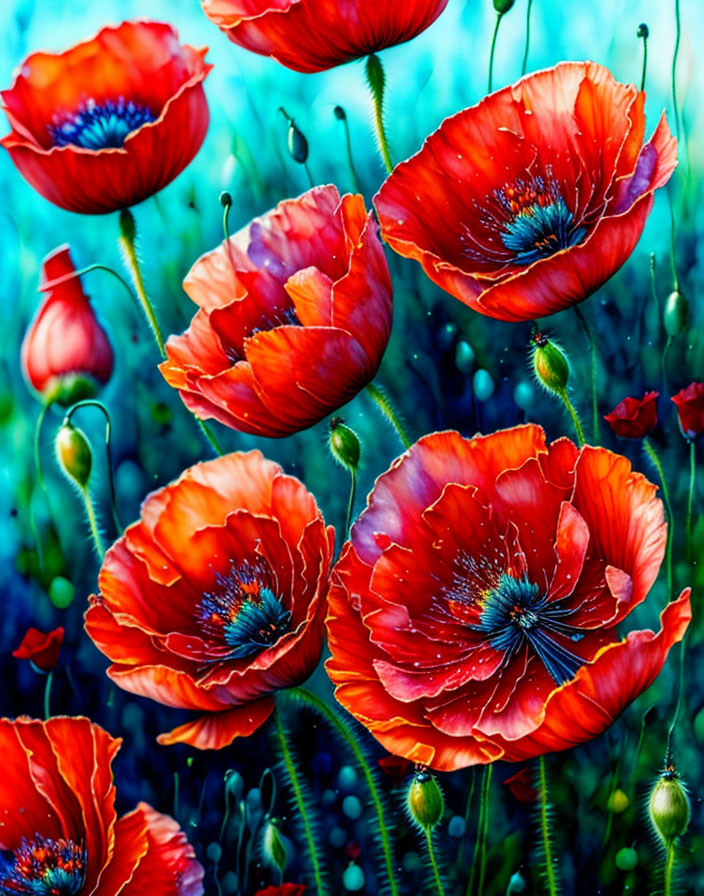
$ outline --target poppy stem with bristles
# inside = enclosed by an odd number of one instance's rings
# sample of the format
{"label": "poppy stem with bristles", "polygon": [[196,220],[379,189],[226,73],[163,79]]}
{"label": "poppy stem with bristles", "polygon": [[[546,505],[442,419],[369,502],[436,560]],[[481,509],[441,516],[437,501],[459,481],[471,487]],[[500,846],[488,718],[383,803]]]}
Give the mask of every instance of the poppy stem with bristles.
{"label": "poppy stem with bristles", "polygon": [[674,517],[672,511],[667,483],[663,467],[660,459],[650,439],[646,436],[643,440],[643,445],[647,455],[653,464],[657,472],[661,482],[663,501],[665,505],[668,525],[666,555],[667,589],[667,600],[670,601],[672,597],[672,548],[674,529]]}
{"label": "poppy stem with bristles", "polygon": [[432,839],[432,831],[426,828],[425,833],[429,860],[433,872],[435,885],[438,895],[439,896],[445,896],[444,890],[434,850]]}
{"label": "poppy stem with bristles", "polygon": [[549,826],[549,811],[547,781],[545,759],[542,754],[538,761],[541,843],[545,868],[545,878],[549,896],[557,896],[557,883],[553,857]]}
{"label": "poppy stem with bristles", "polygon": [[583,428],[579,417],[575,408],[570,399],[566,389],[562,389],[555,392],[562,401],[570,416],[575,430],[579,448],[583,447],[586,441]]}
{"label": "poppy stem with bristles", "polygon": [[355,497],[356,489],[356,471],[351,468],[350,473],[351,481],[350,490],[347,509],[345,527],[343,537],[346,541],[349,535]]}
{"label": "poppy stem with bristles", "polygon": [[123,209],[120,214],[120,234],[119,243],[123,251],[126,265],[132,278],[139,302],[149,323],[162,358],[166,357],[164,342],[155,312],[146,291],[136,249],[136,223],[132,212],[128,209]]}
{"label": "poppy stem with bristles", "polygon": [[672,883],[675,860],[675,839],[670,839],[666,841],[666,857],[664,869],[664,885],[663,896],[672,896]]}
{"label": "poppy stem with bristles", "polygon": [[391,403],[385,392],[374,384],[370,382],[365,389],[375,402],[382,413],[392,425],[396,431],[403,445],[404,449],[408,449],[412,443],[406,432],[399,415]]}
{"label": "poppy stem with bristles", "polygon": [[367,57],[366,68],[366,75],[373,101],[375,122],[380,151],[387,171],[390,175],[393,170],[393,163],[391,159],[384,123],[384,102],[386,81],[384,69],[380,59],[375,53]]}
{"label": "poppy stem with bristles", "polygon": [[99,559],[102,563],[105,555],[105,550],[102,537],[99,528],[96,514],[92,498],[87,485],[80,488],[79,490],[83,498],[94,546]]}

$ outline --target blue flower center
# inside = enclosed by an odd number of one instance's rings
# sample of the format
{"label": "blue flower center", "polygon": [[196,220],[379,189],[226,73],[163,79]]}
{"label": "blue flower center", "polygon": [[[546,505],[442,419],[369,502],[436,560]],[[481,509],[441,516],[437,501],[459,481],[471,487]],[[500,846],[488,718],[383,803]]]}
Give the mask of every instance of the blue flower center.
{"label": "blue flower center", "polygon": [[154,121],[155,117],[149,109],[120,96],[116,101],[109,100],[99,103],[92,99],[87,100],[74,112],[55,116],[53,123],[47,127],[54,146],[74,145],[93,150],[122,147],[127,137],[146,123]]}
{"label": "blue flower center", "polygon": [[216,646],[226,645],[229,649],[226,654],[217,659],[240,659],[262,651],[275,644],[286,631],[292,614],[283,607],[273,588],[271,571],[266,562],[260,559],[252,563],[246,562],[239,565],[232,564],[228,575],[217,574],[216,579],[218,590],[205,594],[197,609],[197,618],[203,630]]}
{"label": "blue flower center", "polygon": [[476,631],[485,633],[492,648],[505,654],[509,660],[527,643],[538,656],[555,682],[559,685],[571,680],[585,661],[565,647],[561,640],[566,636],[577,642],[583,637],[578,628],[564,621],[572,613],[559,602],[550,602],[537,585],[533,583],[524,575],[518,578],[503,572],[494,587],[482,596],[480,621],[471,627]]}
{"label": "blue flower center", "polygon": [[33,840],[23,839],[19,848],[12,853],[0,853],[0,896],[77,896],[82,890],[86,880],[87,853],[85,847],[70,840],[45,838],[37,834]]}

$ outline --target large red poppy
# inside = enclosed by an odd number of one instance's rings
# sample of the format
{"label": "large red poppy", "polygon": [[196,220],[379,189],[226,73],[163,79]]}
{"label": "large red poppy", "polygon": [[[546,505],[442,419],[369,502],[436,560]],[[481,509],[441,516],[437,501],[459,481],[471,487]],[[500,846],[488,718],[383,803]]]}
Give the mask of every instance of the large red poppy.
{"label": "large red poppy", "polygon": [[207,50],[179,44],[177,31],[169,24],[141,21],[103,28],[96,36],[60,54],[34,53],[21,64],[11,88],[0,93],[12,132],[1,140],[19,171],[36,190],[53,203],[71,211],[94,214],[123,209],[144,200],[167,185],[189,164],[203,142],[210,118],[202,84],[211,67],[203,61]]}
{"label": "large red poppy", "polygon": [[24,338],[21,351],[22,369],[29,383],[47,400],[56,400],[66,405],[95,394],[111,377],[114,361],[113,351],[106,332],[97,319],[90,301],[77,277],[68,246],[61,246],[45,258],[42,265],[42,283],[40,289],[46,296]]}
{"label": "large red poppy", "polygon": [[454,432],[434,433],[420,440],[379,478],[334,571],[329,600],[328,632],[332,657],[326,665],[338,699],[391,752],[442,771],[502,759],[516,761],[572,746],[599,735],[657,676],[673,643],[681,639],[691,616],[689,590],[662,611],[662,630],[618,633],[627,615],[645,598],[659,571],[666,545],[666,525],[656,487],[632,469],[627,459],[600,448],[578,448],[565,438],[547,446],[542,428],[528,425],[469,440]]}
{"label": "large red poppy", "polygon": [[22,717],[16,720],[0,719],[0,752],[4,766],[0,784],[0,852],[0,892],[6,894],[61,894],[67,896],[141,896],[148,891],[151,896],[202,896],[204,872],[178,823],[144,803],[117,819],[111,763],[122,743],[86,718],[56,717],[43,722]]}
{"label": "large red poppy", "polygon": [[284,474],[279,466],[255,452],[230,454],[190,468],[176,481],[148,496],[140,517],[107,552],[99,577],[99,594],[91,598],[85,624],[89,636],[110,659],[109,678],[127,691],[197,713],[195,719],[158,738],[163,743],[185,742],[202,749],[223,747],[239,736],[250,734],[272,714],[274,691],[301,683],[310,675],[320,658],[329,569],[334,545],[334,528],[327,528],[314,499],[299,480]]}
{"label": "large red poppy", "polygon": [[159,367],[168,383],[179,390],[185,405],[201,419],[213,418],[240,431],[278,438],[309,427],[353,398],[375,375],[388,341],[392,319],[392,288],[383,249],[372,214],[367,215],[361,195],[340,196],[334,185],[311,189],[297,199],[285,201],[196,262],[184,281],[185,291],[200,308],[185,334],[169,338],[166,347],[168,359]]}
{"label": "large red poppy", "polygon": [[202,0],[203,11],[233,42],[251,51],[274,58],[287,67],[302,72],[319,72],[411,39],[430,26],[446,7],[449,0],[332,0]]}
{"label": "large red poppy", "polygon": [[400,255],[418,260],[431,280],[478,312],[506,321],[530,320],[552,314],[586,298],[611,277],[633,252],[653,204],[653,192],[666,183],[676,165],[676,144],[663,117],[645,146],[644,93],[616,81],[606,68],[590,62],[568,63],[528,76],[444,121],[415,156],[397,166],[374,198],[384,238]]}

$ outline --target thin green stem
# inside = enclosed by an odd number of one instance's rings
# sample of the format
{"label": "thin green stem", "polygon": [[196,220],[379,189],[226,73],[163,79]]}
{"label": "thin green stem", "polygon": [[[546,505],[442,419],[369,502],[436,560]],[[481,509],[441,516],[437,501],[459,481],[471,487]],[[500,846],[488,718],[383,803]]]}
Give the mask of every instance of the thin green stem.
{"label": "thin green stem", "polygon": [[686,523],[687,557],[691,562],[692,556],[693,518],[693,511],[694,497],[696,478],[696,458],[695,439],[689,440],[690,467],[690,471]]}
{"label": "thin green stem", "polygon": [[[33,445],[35,474],[36,480],[45,497],[47,505],[50,510],[49,494],[43,476],[41,460],[41,434],[42,426],[52,402],[48,401],[43,404],[37,419],[35,427]],[[36,521],[32,499],[30,495],[29,506],[29,512],[30,522],[35,541],[38,565],[40,577],[44,575],[44,554],[41,536]]]}
{"label": "thin green stem", "polygon": [[307,162],[303,162],[302,164],[308,178],[311,189],[315,187],[315,182],[313,178]]}
{"label": "thin green stem", "polygon": [[647,34],[643,36],[643,56],[642,73],[640,89],[641,92],[644,91],[645,87],[647,68],[648,51],[647,44],[648,38]]}
{"label": "thin green stem", "polygon": [[352,468],[350,471],[351,482],[346,518],[344,533],[344,538],[346,539],[349,533],[351,522],[356,490],[356,471]]}
{"label": "thin green stem", "polygon": [[361,183],[354,164],[350,132],[349,125],[345,111],[341,106],[336,106],[335,113],[337,118],[342,121],[345,133],[346,150],[347,154],[348,162],[355,190],[361,193]]}
{"label": "thin green stem", "polygon": [[179,804],[180,782],[180,778],[178,770],[173,771],[174,788],[173,807],[173,815],[175,819],[178,819],[179,813]]}
{"label": "thin green stem", "polygon": [[425,834],[429,859],[433,873],[438,896],[444,896],[444,890],[434,850],[432,839],[432,833],[430,829],[426,829]]}
{"label": "thin green stem", "polygon": [[482,896],[482,883],[484,875],[485,857],[485,841],[488,828],[489,800],[490,786],[493,769],[493,765],[487,765],[483,767],[481,786],[479,816],[477,826],[477,832],[467,889],[466,896],[474,896],[474,883],[477,871],[480,868],[480,881],[478,896]]}
{"label": "thin green stem", "polygon": [[370,767],[353,733],[342,718],[322,700],[314,694],[306,689],[298,687],[294,687],[285,692],[294,698],[298,699],[317,712],[332,726],[349,747],[365,780],[377,815],[377,821],[391,896],[398,896],[399,891],[395,880],[393,860],[388,826],[386,822],[383,806],[377,785]]}
{"label": "thin green stem", "polygon": [[456,864],[461,865],[466,839],[466,833],[469,826],[469,820],[471,812],[471,807],[475,788],[476,776],[476,767],[473,767],[471,771],[471,782],[464,816],[465,828],[465,834],[460,840]]}
{"label": "thin green stem", "polygon": [[677,63],[681,34],[680,11],[680,5],[679,0],[675,0],[676,37],[672,63],[672,72],[671,76],[672,86],[672,96],[676,133],[678,140],[680,136],[680,121],[677,95],[676,74]]}
{"label": "thin green stem", "polygon": [[313,868],[315,887],[318,896],[322,896],[325,892],[323,881],[322,866],[318,852],[318,848],[309,817],[301,785],[282,722],[279,711],[277,707],[274,712],[278,738],[288,776],[291,782],[299,814],[303,824],[308,850]]}
{"label": "thin green stem", "polygon": [[643,445],[647,455],[653,464],[658,474],[661,483],[663,500],[666,508],[668,525],[666,555],[667,589],[667,598],[669,603],[672,597],[672,547],[674,531],[674,518],[670,501],[669,492],[663,467],[659,457],[652,443],[648,437],[643,438]]}
{"label": "thin green stem", "polygon": [[670,215],[670,256],[673,281],[673,289],[679,292],[679,280],[676,261],[676,223],[674,211],[674,205],[671,192],[667,191]]}
{"label": "thin green stem", "polygon": [[672,739],[679,715],[684,693],[684,679],[686,644],[686,632],[680,643],[678,687],[678,694],[677,701],[671,722],[668,729],[666,744],[666,762],[669,766],[672,760]]}
{"label": "thin green stem", "polygon": [[134,217],[129,209],[124,209],[120,214],[120,234],[119,243],[123,251],[126,265],[132,277],[139,302],[149,323],[162,358],[166,357],[164,342],[155,312],[146,291],[136,249],[136,223]]}
{"label": "thin green stem", "polygon": [[52,682],[53,680],[53,669],[47,673],[44,691],[43,704],[45,721],[49,719],[51,715],[50,703]]}
{"label": "thin green stem", "polygon": [[83,497],[95,549],[99,559],[102,561],[105,554],[105,550],[101,534],[99,528],[93,503],[88,486],[86,486],[80,489],[80,491]]}
{"label": "thin green stem", "polygon": [[486,783],[484,797],[484,819],[481,842],[479,862],[478,896],[483,896],[484,892],[484,884],[486,868],[486,850],[488,833],[490,809],[490,790],[493,771],[493,765],[488,765],[487,770]]}
{"label": "thin green stem", "polygon": [[669,391],[667,384],[667,359],[672,343],[672,335],[668,334],[663,351],[662,358],[662,367],[663,381],[665,392]]}
{"label": "thin green stem", "polygon": [[595,338],[580,308],[577,305],[573,306],[575,314],[590,344],[590,365],[592,408],[592,436],[594,444],[598,444],[600,437],[597,386],[597,376],[598,354]]}
{"label": "thin green stem", "polygon": [[375,124],[380,150],[386,169],[389,174],[393,171],[393,164],[390,153],[384,123],[384,101],[386,82],[383,66],[377,54],[372,54],[367,58],[366,67],[366,75],[373,102]]}
{"label": "thin green stem", "polygon": [[498,12],[496,23],[493,34],[491,44],[489,61],[488,82],[488,93],[492,93],[493,77],[493,71],[495,50],[500,24],[503,16],[503,12]]}
{"label": "thin green stem", "polygon": [[675,862],[675,856],[676,852],[674,839],[668,839],[665,844],[666,852],[666,857],[664,869],[664,888],[663,892],[664,896],[672,896],[673,890],[672,885],[673,873]]}
{"label": "thin green stem", "polygon": [[570,416],[576,433],[579,447],[582,447],[586,441],[582,425],[576,410],[573,405],[566,390],[564,389],[557,392],[558,396],[562,401]]}
{"label": "thin green stem", "polygon": [[383,415],[388,419],[396,431],[403,445],[404,449],[408,449],[412,443],[406,432],[399,415],[391,403],[384,391],[371,382],[366,388],[367,392],[375,402]]}
{"label": "thin green stem", "polygon": [[194,415],[194,417],[201,431],[213,449],[216,455],[223,455],[223,450],[217,438],[208,425],[203,421]]}
{"label": "thin green stem", "polygon": [[524,76],[527,70],[527,66],[530,42],[531,13],[533,0],[528,0],[526,19],[526,36],[523,60],[522,65],[521,75]]}
{"label": "thin green stem", "polygon": [[547,780],[544,755],[540,755],[539,760],[539,783],[540,817],[541,835],[545,864],[545,876],[549,896],[557,896],[557,884],[550,837]]}
{"label": "thin green stem", "polygon": [[113,277],[119,281],[130,297],[135,304],[137,308],[141,307],[140,302],[134,291],[123,277],[111,267],[99,263],[95,263],[73,272],[58,280],[57,283],[77,277],[81,277],[91,272],[98,270],[110,273]]}

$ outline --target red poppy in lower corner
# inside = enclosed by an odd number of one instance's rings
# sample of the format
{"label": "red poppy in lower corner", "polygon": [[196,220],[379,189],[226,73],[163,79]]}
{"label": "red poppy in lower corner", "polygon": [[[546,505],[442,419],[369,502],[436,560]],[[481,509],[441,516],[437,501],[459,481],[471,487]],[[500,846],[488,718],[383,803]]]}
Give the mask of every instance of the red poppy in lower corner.
{"label": "red poppy in lower corner", "polygon": [[272,437],[286,436],[311,426],[352,399],[376,374],[389,338],[392,319],[392,286],[378,229],[361,196],[347,194],[341,198],[334,185],[313,188],[297,199],[284,201],[196,262],[184,281],[184,289],[200,308],[184,335],[170,337],[165,348],[169,359],[159,366],[168,384],[178,389],[186,406],[201,419],[213,418],[239,431]]}
{"label": "red poppy in lower corner", "polygon": [[191,161],[203,142],[210,118],[202,84],[211,67],[203,61],[207,50],[179,44],[177,31],[168,24],[139,20],[103,29],[94,37],[60,54],[34,53],[22,63],[10,88],[1,92],[3,107],[13,130],[1,141],[21,174],[45,199],[76,213],[98,214],[126,208],[151,196],[172,181]]}
{"label": "red poppy in lower corner", "polygon": [[645,143],[644,94],[631,85],[618,83],[606,68],[591,62],[568,62],[527,76],[444,121],[415,156],[397,166],[374,198],[384,239],[400,255],[418,260],[429,278],[477,312],[506,321],[532,320],[552,314],[587,298],[617,271],[635,248],[653,204],[653,192],[667,182],[677,164],[676,143],[663,116],[649,142]]}
{"label": "red poppy in lower corner", "polygon": [[430,26],[447,6],[447,0],[315,0],[201,0],[204,12],[233,42],[253,52],[272,57],[289,68],[306,73],[323,71],[352,60],[410,40]]}
{"label": "red poppy in lower corner", "polygon": [[148,891],[151,896],[199,896],[203,893],[203,870],[178,823],[144,803],[118,819],[115,812],[115,790],[110,766],[122,743],[86,718],[55,717],[43,722],[22,717],[16,720],[0,719],[0,749],[4,772],[0,779],[0,894],[91,894],[95,896],[141,896]]}
{"label": "red poppy in lower corner", "polygon": [[267,720],[274,707],[273,693],[301,683],[315,670],[322,648],[328,576],[334,545],[334,529],[326,526],[314,498],[299,480],[284,474],[278,465],[254,451],[227,455],[189,468],[178,480],[150,495],[143,504],[141,516],[107,552],[99,577],[99,594],[92,597],[85,619],[86,632],[112,663],[107,673],[116,684],[130,692],[172,706],[195,711],[198,717],[158,739],[163,744],[184,742],[201,749],[226,747],[236,736],[249,735]]}
{"label": "red poppy in lower corner", "polygon": [[34,628],[29,628],[19,646],[12,654],[15,658],[28,660],[42,672],[48,672],[54,669],[57,664],[62,643],[64,639],[64,629],[59,627],[46,634]]}
{"label": "red poppy in lower corner", "polygon": [[624,399],[604,418],[609,424],[614,433],[623,438],[640,439],[649,434],[655,427],[658,421],[657,400],[660,394],[656,391],[646,392],[642,399],[628,396]]}
{"label": "red poppy in lower corner", "polygon": [[420,440],[379,478],[333,572],[327,623],[331,656],[326,665],[338,699],[390,752],[443,771],[500,759],[516,761],[567,748],[600,735],[659,674],[671,646],[682,638],[691,617],[689,589],[662,611],[661,630],[620,632],[629,613],[644,600],[657,576],[666,547],[667,529],[656,487],[632,469],[627,459],[599,447],[578,448],[566,438],[547,445],[542,428],[528,425],[469,440],[454,432],[434,433]]}
{"label": "red poppy in lower corner", "polygon": [[670,399],[676,404],[681,430],[685,438],[691,441],[704,431],[704,383],[693,382]]}

